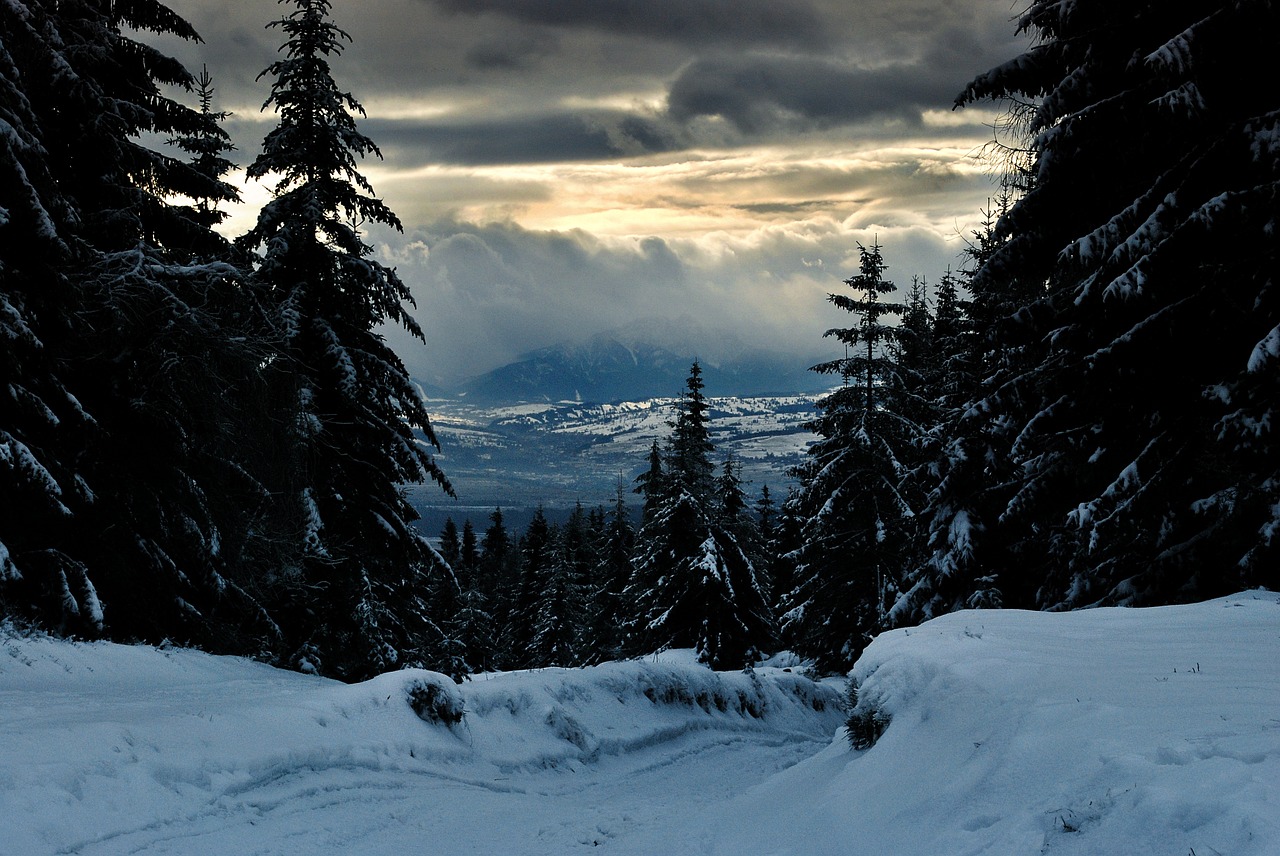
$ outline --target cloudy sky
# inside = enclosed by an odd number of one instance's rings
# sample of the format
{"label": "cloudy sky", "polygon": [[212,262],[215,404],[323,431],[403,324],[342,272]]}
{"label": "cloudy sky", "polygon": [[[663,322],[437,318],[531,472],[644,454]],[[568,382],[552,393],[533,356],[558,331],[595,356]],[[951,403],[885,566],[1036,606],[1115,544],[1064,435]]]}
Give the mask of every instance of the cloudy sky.
{"label": "cloudy sky", "polygon": [[[951,111],[953,98],[971,78],[1027,47],[1014,33],[1010,0],[334,0],[334,18],[354,39],[334,65],[335,79],[367,108],[360,128],[381,147],[385,160],[365,162],[364,172],[404,223],[404,234],[377,232],[371,237],[415,293],[426,345],[392,338],[416,376],[451,380],[488,370],[533,349],[640,324],[653,330],[669,319],[709,331],[695,347],[706,359],[720,359],[745,342],[809,355],[822,352],[821,331],[849,321],[824,298],[856,270],[857,244],[879,240],[899,286],[918,274],[931,281],[953,264],[993,190],[989,166],[979,155],[996,115],[983,107]],[[202,34],[204,45],[164,44],[195,69],[207,63],[242,162],[252,158],[276,117],[260,110],[270,83],[254,79],[276,56],[281,32],[264,26],[293,7],[270,0],[168,0]],[[231,228],[241,230],[269,191],[249,185]]]}

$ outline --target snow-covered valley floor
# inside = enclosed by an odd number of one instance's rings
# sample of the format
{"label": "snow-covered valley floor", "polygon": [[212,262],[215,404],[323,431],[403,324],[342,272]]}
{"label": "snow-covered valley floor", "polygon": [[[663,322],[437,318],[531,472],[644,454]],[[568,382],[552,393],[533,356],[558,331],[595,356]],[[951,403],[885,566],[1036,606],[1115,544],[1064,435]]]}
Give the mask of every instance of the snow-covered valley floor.
{"label": "snow-covered valley floor", "polygon": [[[202,652],[52,641],[0,629],[0,854],[570,854],[580,852],[623,854],[1132,854],[1270,856],[1280,855],[1280,595],[1252,592],[1193,606],[1051,614],[979,611],[956,614],[877,638],[855,670],[862,706],[891,720],[879,742],[864,752],[851,751],[841,732],[840,688],[775,668],[716,674],[676,657],[579,669],[481,676],[458,688],[430,673],[400,671],[353,687]],[[426,721],[409,704],[435,694],[424,715],[466,711],[458,723]]]}

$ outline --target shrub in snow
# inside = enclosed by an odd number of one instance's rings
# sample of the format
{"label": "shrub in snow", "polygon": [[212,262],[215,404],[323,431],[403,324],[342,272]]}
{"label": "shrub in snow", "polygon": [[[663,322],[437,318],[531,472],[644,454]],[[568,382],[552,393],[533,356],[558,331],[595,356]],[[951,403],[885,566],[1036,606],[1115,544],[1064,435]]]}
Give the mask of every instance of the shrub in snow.
{"label": "shrub in snow", "polygon": [[850,711],[846,724],[848,738],[853,750],[863,750],[871,748],[878,740],[890,724],[891,718],[889,714],[863,696],[860,700],[857,681],[851,678],[848,691],[848,707]]}
{"label": "shrub in snow", "polygon": [[445,724],[451,726],[462,721],[465,714],[464,700],[455,687],[452,681],[443,676],[425,675],[408,680],[405,686],[407,703],[422,720],[434,724]]}

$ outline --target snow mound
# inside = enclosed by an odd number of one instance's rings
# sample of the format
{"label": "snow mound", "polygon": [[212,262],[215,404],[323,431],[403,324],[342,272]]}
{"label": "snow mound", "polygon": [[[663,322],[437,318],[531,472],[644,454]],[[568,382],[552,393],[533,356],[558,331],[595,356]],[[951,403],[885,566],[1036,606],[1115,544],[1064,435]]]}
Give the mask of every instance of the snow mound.
{"label": "snow mound", "polygon": [[702,666],[675,663],[629,662],[609,663],[585,670],[547,669],[516,675],[481,676],[463,687],[467,702],[467,731],[488,761],[507,769],[591,763],[603,756],[621,755],[676,740],[692,732],[766,732],[809,740],[832,735],[844,719],[839,689],[778,669],[762,669],[753,674],[713,672]]}
{"label": "snow mound", "polygon": [[1111,854],[1275,856],[1280,850],[1280,639],[1280,595],[1254,591],[1202,604],[1144,609],[1101,609],[1055,614],[1014,611],[966,611],[879,636],[866,650],[851,675],[859,687],[857,715],[887,723],[874,746],[860,753],[839,745],[786,771],[742,802],[739,813],[748,818],[779,799],[814,807],[813,821],[826,830],[823,839],[796,842],[754,821],[726,833],[715,853],[732,853],[737,845],[759,854],[843,854],[861,851],[891,854],[1053,854],[1057,856]]}

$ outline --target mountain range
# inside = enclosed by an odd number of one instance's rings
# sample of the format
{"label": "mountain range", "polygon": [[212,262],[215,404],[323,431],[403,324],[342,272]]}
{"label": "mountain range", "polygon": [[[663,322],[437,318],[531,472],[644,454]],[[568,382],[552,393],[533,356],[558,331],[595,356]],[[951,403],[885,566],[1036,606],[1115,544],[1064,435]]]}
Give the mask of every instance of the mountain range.
{"label": "mountain range", "polygon": [[829,380],[807,370],[816,360],[761,351],[744,350],[729,358],[703,359],[696,353],[684,353],[656,344],[604,333],[584,343],[564,344],[541,349],[442,392],[481,404],[572,401],[586,403],[633,401],[681,394],[692,363],[699,359],[707,394],[734,396],[782,395],[817,391],[829,387]]}

